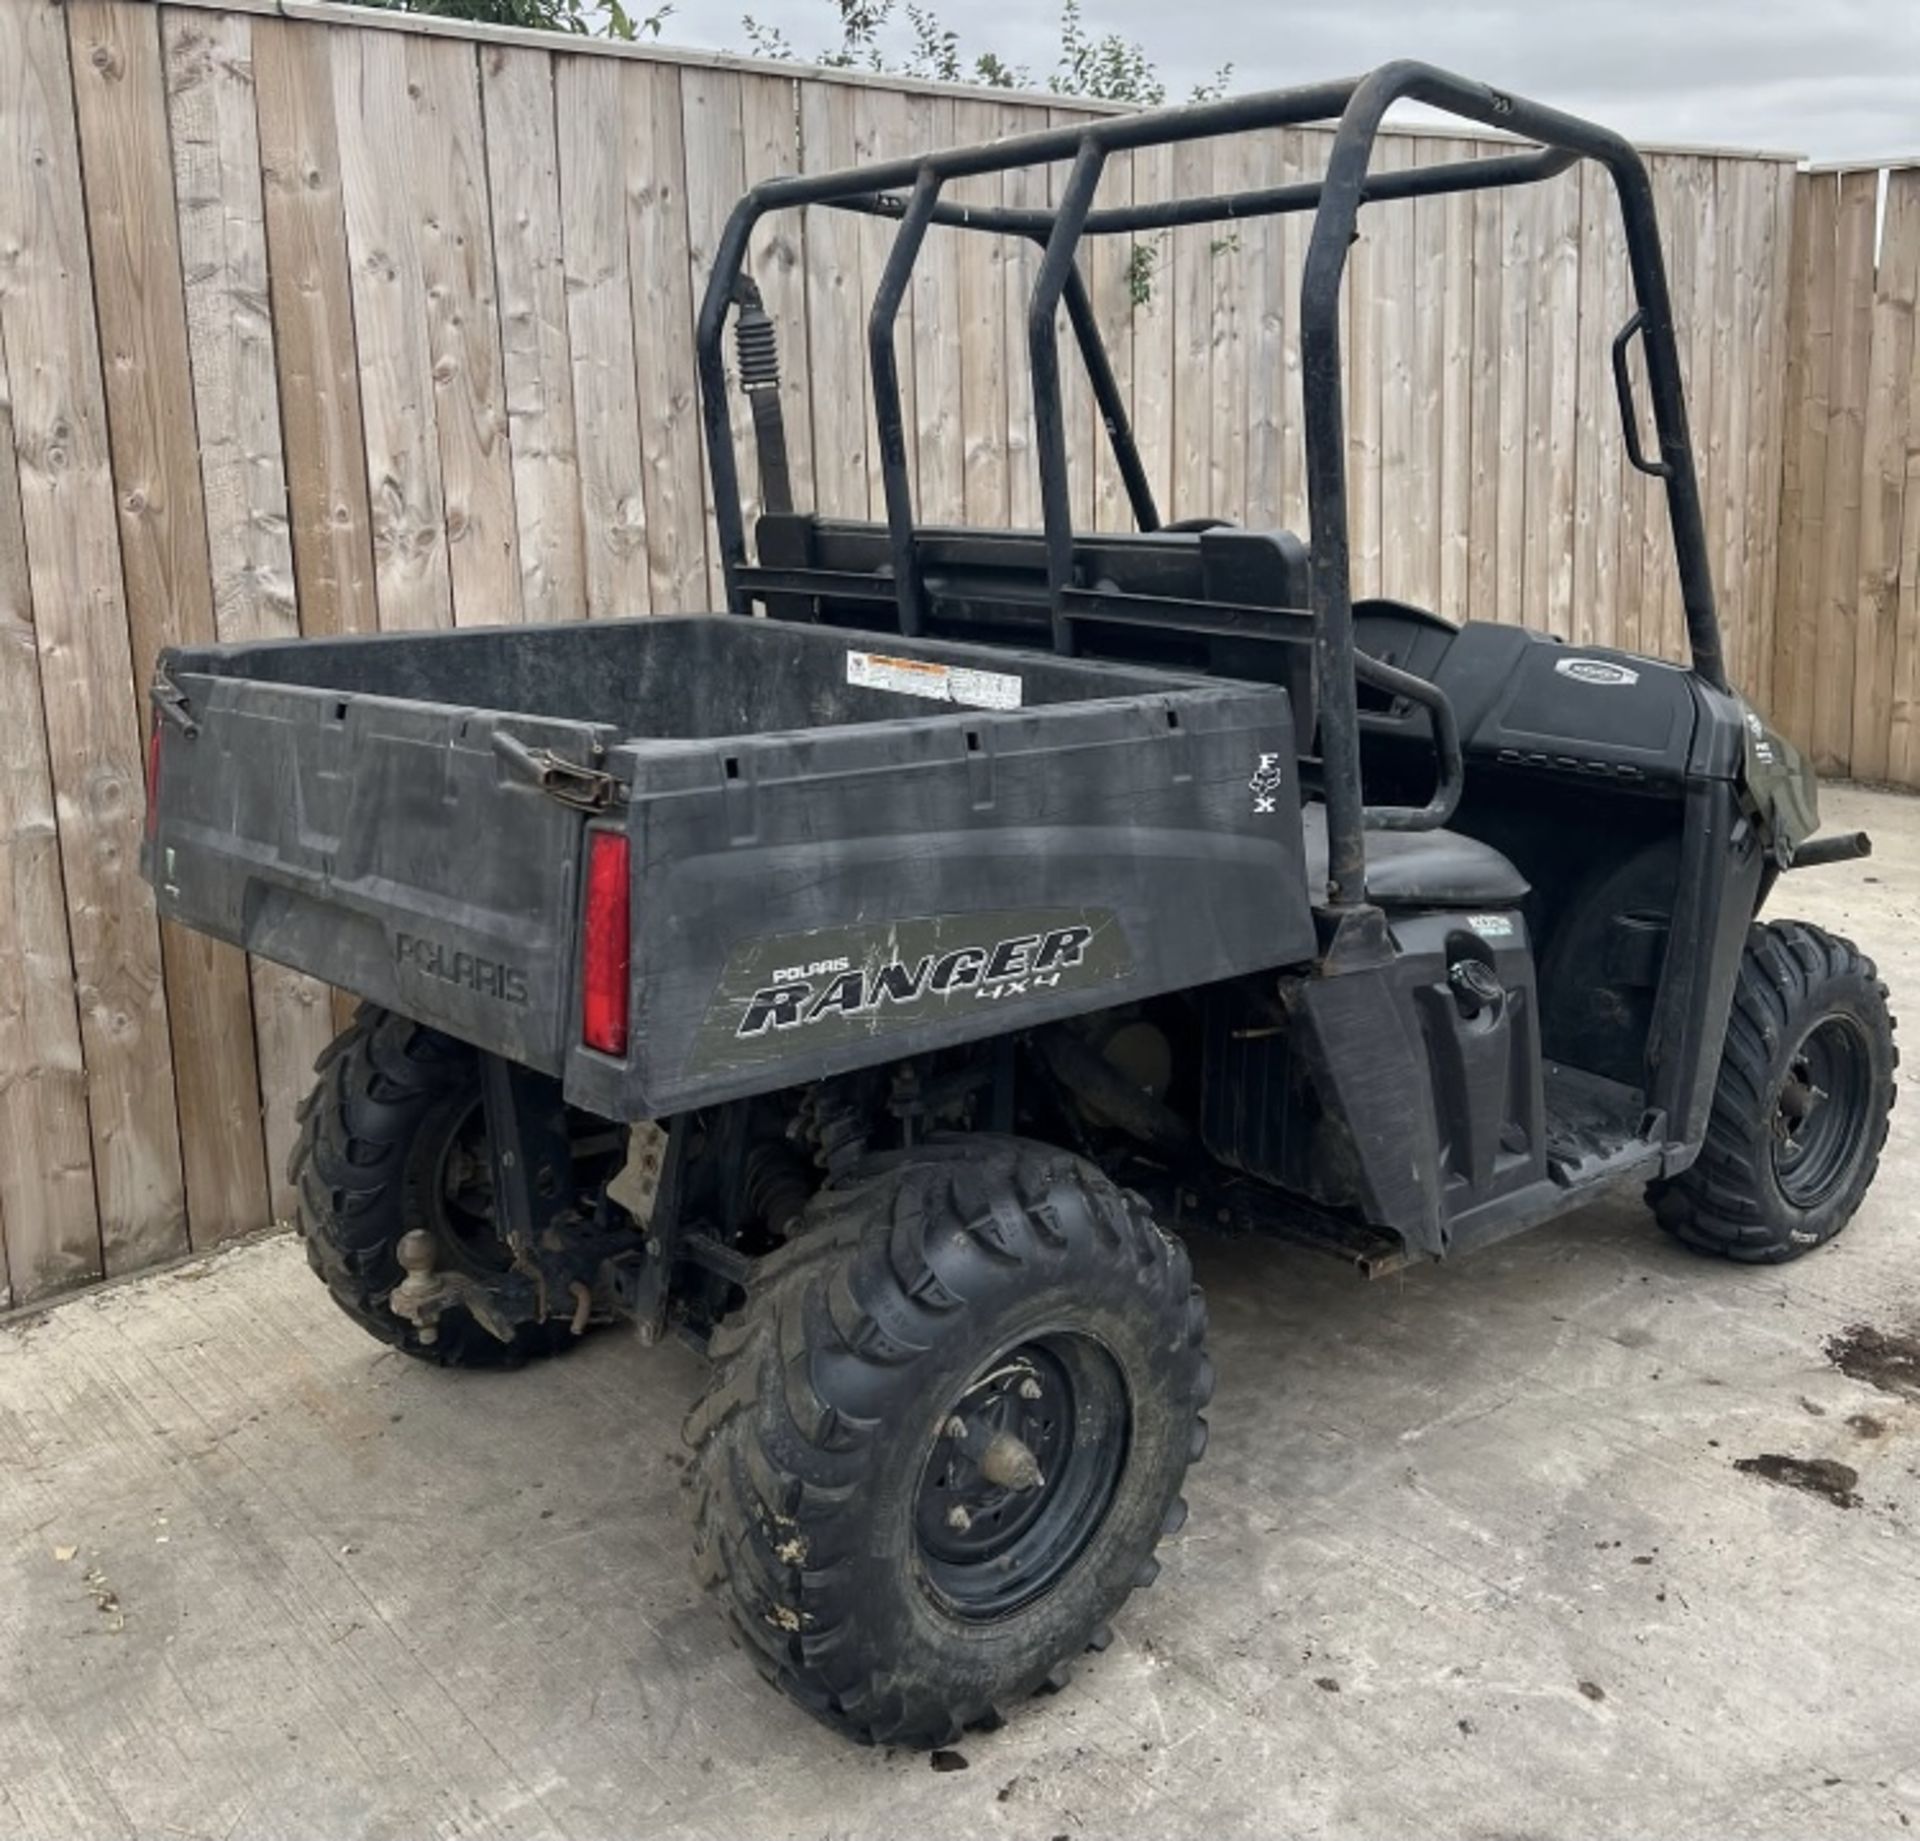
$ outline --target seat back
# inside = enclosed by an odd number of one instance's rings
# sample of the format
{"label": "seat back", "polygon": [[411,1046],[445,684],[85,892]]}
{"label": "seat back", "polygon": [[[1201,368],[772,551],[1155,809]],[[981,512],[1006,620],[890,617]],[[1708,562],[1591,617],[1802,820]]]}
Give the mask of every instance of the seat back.
{"label": "seat back", "polygon": [[[1290,531],[1253,532],[1222,525],[1141,533],[1084,533],[1076,538],[1068,607],[1080,653],[1121,662],[1159,664],[1288,688],[1301,747],[1309,747],[1316,719],[1309,559],[1305,544]],[[742,572],[743,585],[773,616],[868,630],[897,626],[889,533],[882,523],[789,513],[764,515],[756,532],[759,566]],[[938,636],[1050,649],[1052,612],[1043,533],[924,527],[913,534],[928,633]]]}

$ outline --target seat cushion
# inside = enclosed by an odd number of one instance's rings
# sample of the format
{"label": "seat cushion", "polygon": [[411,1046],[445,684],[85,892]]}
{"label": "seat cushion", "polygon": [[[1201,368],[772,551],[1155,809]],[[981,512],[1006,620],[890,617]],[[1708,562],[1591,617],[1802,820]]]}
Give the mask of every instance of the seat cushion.
{"label": "seat cushion", "polygon": [[[1479,840],[1448,830],[1416,832],[1369,829],[1365,834],[1367,895],[1385,907],[1508,907],[1516,904],[1528,894],[1528,882],[1503,854]],[[1328,854],[1325,808],[1311,803],[1301,811],[1309,887],[1316,897],[1326,878]]]}

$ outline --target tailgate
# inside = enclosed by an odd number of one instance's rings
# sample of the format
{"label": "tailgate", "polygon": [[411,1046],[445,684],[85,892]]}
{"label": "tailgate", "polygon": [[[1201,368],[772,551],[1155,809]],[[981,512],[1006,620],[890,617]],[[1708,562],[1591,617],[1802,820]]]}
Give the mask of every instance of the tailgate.
{"label": "tailgate", "polygon": [[535,787],[511,759],[539,749],[579,764],[597,759],[612,731],[593,725],[176,670],[170,680],[185,701],[185,724],[156,709],[158,789],[144,862],[163,914],[523,1063],[558,1073],[572,1026],[576,883],[586,812]]}

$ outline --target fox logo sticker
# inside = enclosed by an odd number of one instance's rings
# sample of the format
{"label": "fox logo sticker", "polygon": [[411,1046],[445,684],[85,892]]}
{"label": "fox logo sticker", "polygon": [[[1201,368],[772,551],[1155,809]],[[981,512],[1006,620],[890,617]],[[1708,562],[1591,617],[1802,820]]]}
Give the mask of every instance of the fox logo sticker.
{"label": "fox logo sticker", "polygon": [[1255,771],[1248,783],[1253,796],[1253,811],[1257,814],[1271,814],[1277,811],[1277,797],[1286,782],[1279,753],[1263,752],[1258,757]]}

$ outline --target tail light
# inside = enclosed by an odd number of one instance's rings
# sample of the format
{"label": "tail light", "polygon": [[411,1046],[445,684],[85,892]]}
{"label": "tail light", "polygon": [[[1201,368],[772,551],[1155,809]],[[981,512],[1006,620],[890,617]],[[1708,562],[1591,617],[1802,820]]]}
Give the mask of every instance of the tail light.
{"label": "tail light", "polygon": [[145,829],[147,839],[151,842],[156,835],[158,825],[162,732],[160,721],[156,718],[150,731],[147,754]]}
{"label": "tail light", "polygon": [[589,833],[583,937],[583,985],[582,1036],[587,1046],[611,1055],[625,1055],[629,1034],[630,905],[630,865],[628,837],[621,831],[596,830]]}

